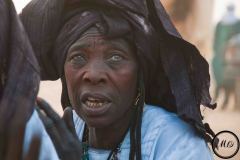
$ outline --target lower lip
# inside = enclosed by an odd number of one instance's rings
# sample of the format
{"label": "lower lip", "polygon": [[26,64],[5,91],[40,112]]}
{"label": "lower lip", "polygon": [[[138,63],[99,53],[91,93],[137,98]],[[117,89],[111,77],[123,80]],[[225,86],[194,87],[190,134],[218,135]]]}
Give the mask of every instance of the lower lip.
{"label": "lower lip", "polygon": [[108,111],[110,107],[111,103],[107,103],[101,106],[102,107],[92,108],[88,107],[84,102],[83,105],[83,110],[87,115],[88,116],[98,116],[102,115]]}

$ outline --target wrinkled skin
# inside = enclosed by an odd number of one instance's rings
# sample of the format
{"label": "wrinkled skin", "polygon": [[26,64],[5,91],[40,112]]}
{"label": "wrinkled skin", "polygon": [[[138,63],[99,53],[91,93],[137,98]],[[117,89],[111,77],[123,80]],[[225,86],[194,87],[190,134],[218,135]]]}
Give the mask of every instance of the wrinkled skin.
{"label": "wrinkled skin", "polygon": [[137,74],[138,68],[137,61],[132,48],[124,39],[107,39],[99,34],[94,35],[89,31],[91,34],[84,36],[81,38],[71,46],[68,52],[64,68],[69,97],[71,104],[79,116],[85,121],[89,128],[89,142],[91,147],[109,149],[114,148],[121,140],[129,125],[132,115],[134,99],[136,99],[137,85]]}

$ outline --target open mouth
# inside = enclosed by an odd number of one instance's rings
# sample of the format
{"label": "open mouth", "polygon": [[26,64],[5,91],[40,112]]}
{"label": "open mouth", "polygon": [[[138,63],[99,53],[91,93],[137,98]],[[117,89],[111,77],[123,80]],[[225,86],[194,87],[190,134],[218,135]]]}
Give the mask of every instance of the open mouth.
{"label": "open mouth", "polygon": [[110,103],[110,101],[107,97],[100,95],[96,95],[84,94],[82,98],[82,102],[89,108],[93,108],[92,109],[96,108],[100,108],[104,106],[109,103]]}
{"label": "open mouth", "polygon": [[106,100],[98,99],[92,97],[88,97],[86,101],[83,103],[86,105],[90,108],[99,108],[108,103]]}

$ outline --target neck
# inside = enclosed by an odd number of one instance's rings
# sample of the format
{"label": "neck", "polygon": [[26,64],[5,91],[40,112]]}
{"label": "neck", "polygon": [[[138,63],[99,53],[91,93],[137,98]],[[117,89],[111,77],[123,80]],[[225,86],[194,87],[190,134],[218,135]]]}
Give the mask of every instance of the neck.
{"label": "neck", "polygon": [[89,145],[94,148],[104,149],[108,149],[108,150],[116,148],[123,140],[129,128],[132,115],[133,115],[133,111],[131,110],[130,110],[122,117],[124,118],[120,119],[112,125],[107,127],[101,128],[89,128]]}

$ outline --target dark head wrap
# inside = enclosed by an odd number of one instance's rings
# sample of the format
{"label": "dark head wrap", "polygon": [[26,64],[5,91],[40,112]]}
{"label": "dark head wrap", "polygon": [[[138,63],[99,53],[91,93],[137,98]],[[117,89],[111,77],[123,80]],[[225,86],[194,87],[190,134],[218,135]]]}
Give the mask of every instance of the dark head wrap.
{"label": "dark head wrap", "polygon": [[[65,2],[62,0],[33,0],[22,12],[22,20],[28,33],[41,67],[41,76],[42,80],[55,80],[61,77],[64,85],[63,68],[66,54],[69,48],[82,34],[86,30],[94,26],[98,28],[100,32],[111,38],[122,36],[130,38],[136,47],[137,55],[141,68],[143,76],[146,96],[144,101],[148,104],[151,104],[163,107],[170,111],[175,112],[182,118],[195,126],[200,133],[205,133],[205,131],[200,110],[200,104],[214,109],[216,105],[211,105],[211,98],[209,94],[209,86],[210,80],[208,63],[200,54],[196,47],[182,39],[180,35],[171,22],[165,10],[159,0],[69,0]],[[67,96],[65,87],[63,84],[62,103]],[[64,102],[62,107],[66,107]]]}
{"label": "dark head wrap", "polygon": [[[40,80],[40,72],[38,64],[29,41],[26,35],[22,24],[16,12],[12,1],[6,0],[0,0],[0,20],[1,18],[0,27],[0,81],[0,122],[1,124],[0,133],[4,133],[2,131],[6,129],[10,119],[16,114],[24,114],[26,115],[21,117],[24,119],[18,119],[20,124],[21,122],[25,122],[30,118],[38,91],[38,88]],[[24,105],[25,110],[26,109],[24,113],[18,113]],[[0,134],[0,138],[2,137]]]}

